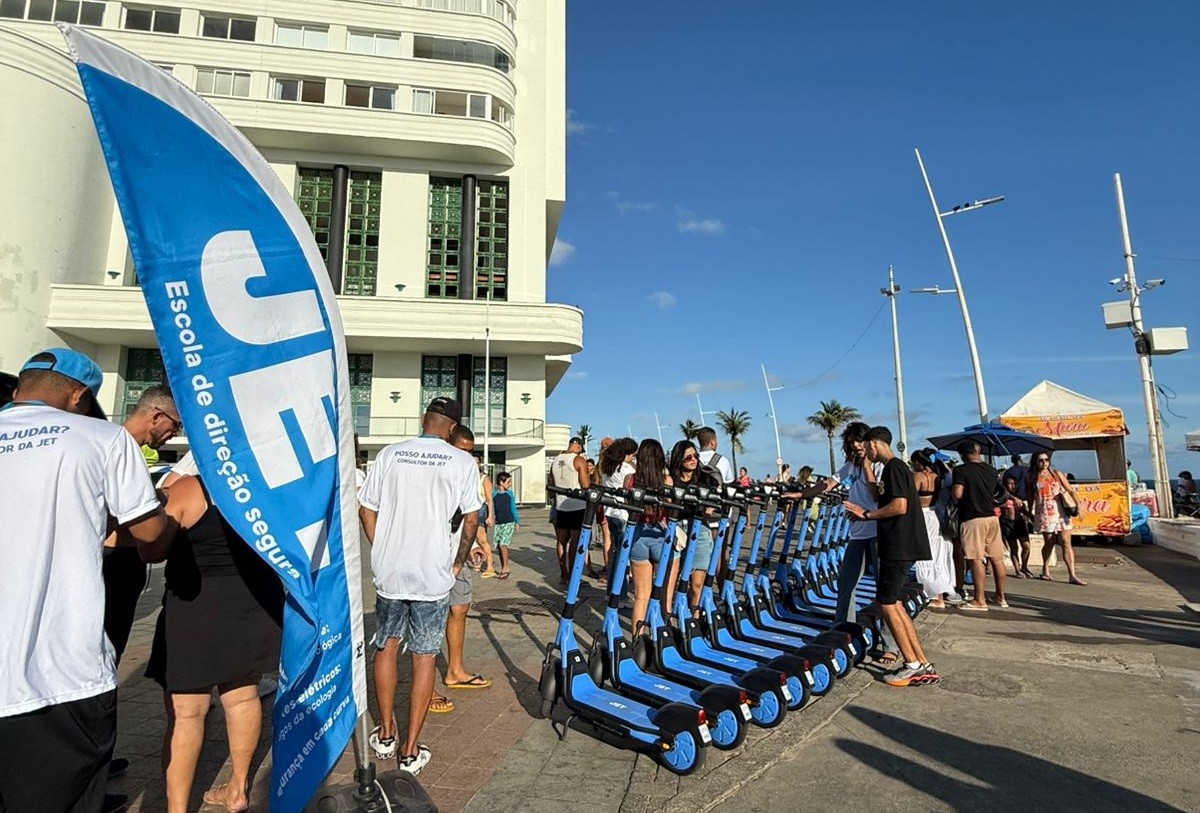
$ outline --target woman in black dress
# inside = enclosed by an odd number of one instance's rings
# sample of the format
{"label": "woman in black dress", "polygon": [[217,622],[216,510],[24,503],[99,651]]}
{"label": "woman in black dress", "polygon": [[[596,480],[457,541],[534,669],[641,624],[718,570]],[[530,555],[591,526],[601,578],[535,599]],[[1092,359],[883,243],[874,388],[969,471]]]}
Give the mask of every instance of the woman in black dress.
{"label": "woman in black dress", "polygon": [[168,725],[163,749],[168,813],[186,813],[200,751],[213,687],[217,688],[225,715],[233,775],[228,783],[204,793],[204,801],[236,813],[248,808],[249,766],[261,732],[262,716],[257,687],[261,675],[278,669],[283,593],[281,582],[272,569],[222,518],[197,477],[184,477],[170,487],[166,509],[181,527],[166,553],[165,592],[146,675],[163,686]]}

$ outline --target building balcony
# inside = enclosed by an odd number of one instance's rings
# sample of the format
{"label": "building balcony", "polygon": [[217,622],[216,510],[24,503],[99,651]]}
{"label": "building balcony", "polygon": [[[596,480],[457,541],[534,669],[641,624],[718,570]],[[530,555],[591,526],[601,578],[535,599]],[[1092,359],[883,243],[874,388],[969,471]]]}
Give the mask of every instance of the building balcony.
{"label": "building balcony", "polygon": [[[490,327],[492,354],[563,356],[582,350],[582,311],[572,306],[549,303],[487,302],[475,300],[446,300],[387,297],[337,297],[350,352],[410,351],[431,354],[482,353],[485,325]],[[94,344],[118,344],[135,347],[157,346],[145,301],[139,287],[107,285],[52,285],[47,327],[61,334]]]}
{"label": "building balcony", "polygon": [[506,168],[514,165],[516,141],[513,130],[497,122],[485,119],[303,103],[216,97],[206,97],[259,148],[287,149],[486,164]]}
{"label": "building balcony", "polygon": [[[355,426],[361,444],[369,446],[385,445],[421,435],[421,416],[394,416],[356,415]],[[545,422],[539,419],[515,417],[501,417],[494,414],[490,421],[489,445],[498,449],[528,447],[540,447],[544,445]],[[476,434],[476,448],[482,448],[485,432],[485,421],[482,416],[467,416],[463,421]]]}

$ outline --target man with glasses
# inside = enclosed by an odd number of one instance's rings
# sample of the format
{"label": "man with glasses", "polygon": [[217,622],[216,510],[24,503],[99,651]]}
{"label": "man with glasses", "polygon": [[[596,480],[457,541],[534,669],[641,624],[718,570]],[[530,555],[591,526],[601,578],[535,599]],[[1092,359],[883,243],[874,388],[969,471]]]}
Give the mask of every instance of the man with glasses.
{"label": "man with glasses", "polygon": [[[146,582],[148,571],[135,546],[125,539],[118,542],[115,532],[106,539],[103,573],[106,592],[105,609],[105,630],[113,645],[118,662],[124,652],[134,620],[137,602]],[[181,431],[182,426],[172,393],[166,385],[161,384],[146,388],[133,410],[123,423],[123,427],[139,446],[157,450]],[[121,761],[117,761],[115,775],[121,771]]]}

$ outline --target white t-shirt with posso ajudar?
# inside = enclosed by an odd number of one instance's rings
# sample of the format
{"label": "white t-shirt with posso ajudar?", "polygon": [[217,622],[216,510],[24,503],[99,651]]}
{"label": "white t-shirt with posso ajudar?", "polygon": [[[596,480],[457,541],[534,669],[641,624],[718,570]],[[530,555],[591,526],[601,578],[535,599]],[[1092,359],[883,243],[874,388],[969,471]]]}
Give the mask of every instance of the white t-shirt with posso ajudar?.
{"label": "white t-shirt with posso ajudar?", "polygon": [[473,457],[439,438],[423,436],[385,447],[378,455],[358,496],[361,505],[378,514],[371,554],[371,562],[376,593],[388,599],[434,601],[448,595],[454,583],[453,562],[460,534],[451,530],[451,519],[457,509],[465,515],[478,511],[482,504],[479,491],[479,475]]}
{"label": "white t-shirt with posso ajudar?", "polygon": [[16,405],[0,412],[0,511],[7,526],[0,538],[0,557],[6,574],[0,593],[0,614],[5,631],[0,637],[0,718],[98,695],[115,688],[114,651],[103,630],[105,595],[101,574],[103,542],[110,513],[122,525],[155,511],[159,506],[144,459],[132,437],[119,425],[69,413],[44,405]]}

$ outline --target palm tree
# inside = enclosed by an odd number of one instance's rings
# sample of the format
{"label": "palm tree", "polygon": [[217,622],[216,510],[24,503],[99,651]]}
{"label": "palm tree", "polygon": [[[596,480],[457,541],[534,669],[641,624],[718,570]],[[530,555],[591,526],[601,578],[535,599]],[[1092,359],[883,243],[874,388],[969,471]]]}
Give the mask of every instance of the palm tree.
{"label": "palm tree", "polygon": [[696,436],[696,434],[702,427],[689,418],[683,423],[678,426],[684,438],[688,440],[693,440]]}
{"label": "palm tree", "polygon": [[808,416],[807,421],[812,425],[825,431],[827,435],[829,452],[830,470],[831,474],[836,471],[833,442],[834,435],[838,429],[847,423],[861,418],[861,413],[855,408],[842,405],[834,399],[828,402],[820,401],[821,409],[812,415]]}
{"label": "palm tree", "polygon": [[588,444],[592,438],[590,425],[580,425],[574,434],[582,441],[585,457],[588,455]]}
{"label": "palm tree", "polygon": [[727,411],[720,411],[716,413],[719,425],[724,433],[729,437],[733,471],[736,473],[738,469],[736,454],[740,451],[745,452],[741,439],[751,426],[750,413],[731,408]]}

